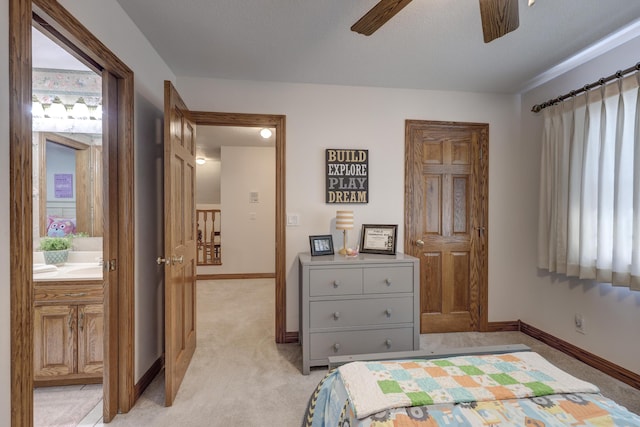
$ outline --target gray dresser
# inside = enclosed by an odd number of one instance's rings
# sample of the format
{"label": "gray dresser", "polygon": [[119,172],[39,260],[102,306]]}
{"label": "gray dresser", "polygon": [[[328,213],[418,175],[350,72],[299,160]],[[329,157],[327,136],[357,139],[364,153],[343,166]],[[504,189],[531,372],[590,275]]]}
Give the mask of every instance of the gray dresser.
{"label": "gray dresser", "polygon": [[353,258],[335,255],[312,257],[306,252],[299,255],[300,293],[300,339],[302,346],[302,373],[309,374],[311,366],[327,366],[329,356],[414,350],[419,349],[419,259],[404,254],[388,255],[362,254]]}

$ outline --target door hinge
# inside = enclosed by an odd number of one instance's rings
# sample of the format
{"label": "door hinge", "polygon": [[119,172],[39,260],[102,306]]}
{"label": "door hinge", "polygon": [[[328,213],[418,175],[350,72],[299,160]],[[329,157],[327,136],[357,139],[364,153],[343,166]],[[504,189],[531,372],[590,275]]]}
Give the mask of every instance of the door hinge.
{"label": "door hinge", "polygon": [[109,260],[107,264],[107,270],[110,271],[115,271],[117,267],[117,264],[116,259],[111,259],[113,260]]}

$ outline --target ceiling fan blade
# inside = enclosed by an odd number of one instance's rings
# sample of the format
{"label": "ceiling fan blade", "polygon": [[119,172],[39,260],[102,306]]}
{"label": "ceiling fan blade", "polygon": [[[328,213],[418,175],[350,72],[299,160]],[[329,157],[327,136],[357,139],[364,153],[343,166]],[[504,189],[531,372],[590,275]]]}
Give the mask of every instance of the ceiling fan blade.
{"label": "ceiling fan blade", "polygon": [[382,0],[376,5],[351,27],[352,31],[368,36],[372,34],[413,0]]}
{"label": "ceiling fan blade", "polygon": [[519,24],[518,0],[479,0],[482,23],[484,42],[488,43],[518,28]]}

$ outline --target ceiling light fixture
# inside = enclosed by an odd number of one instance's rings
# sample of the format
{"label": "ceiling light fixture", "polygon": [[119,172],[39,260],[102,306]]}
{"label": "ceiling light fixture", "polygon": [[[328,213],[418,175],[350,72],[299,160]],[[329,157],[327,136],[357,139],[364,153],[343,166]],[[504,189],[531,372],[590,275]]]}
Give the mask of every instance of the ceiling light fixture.
{"label": "ceiling light fixture", "polygon": [[71,116],[76,119],[84,120],[89,119],[90,115],[89,109],[85,102],[84,98],[80,97],[72,107]]}
{"label": "ceiling light fixture", "polygon": [[67,119],[67,111],[65,106],[62,102],[59,97],[56,96],[51,104],[45,113],[51,118],[60,119]]}
{"label": "ceiling light fixture", "polygon": [[272,132],[271,130],[267,128],[264,128],[260,130],[260,134],[262,138],[267,139],[271,137],[272,136]]}
{"label": "ceiling light fixture", "polygon": [[45,115],[43,106],[35,95],[33,95],[32,98],[32,117],[37,118],[43,118]]}
{"label": "ceiling light fixture", "polygon": [[199,157],[197,159],[196,157],[196,162],[198,165],[202,165],[205,164],[206,160],[205,158]]}

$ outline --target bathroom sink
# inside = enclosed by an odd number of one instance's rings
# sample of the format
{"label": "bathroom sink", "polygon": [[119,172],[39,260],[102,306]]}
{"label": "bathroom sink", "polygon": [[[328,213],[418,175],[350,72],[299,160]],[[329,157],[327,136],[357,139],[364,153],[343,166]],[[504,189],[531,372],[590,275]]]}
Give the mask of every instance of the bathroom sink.
{"label": "bathroom sink", "polygon": [[51,281],[70,280],[74,281],[81,280],[98,280],[103,278],[103,266],[95,262],[91,263],[68,263],[57,266],[53,266],[41,264],[34,264],[33,270],[34,276],[34,280],[41,281]]}
{"label": "bathroom sink", "polygon": [[69,276],[97,277],[102,277],[103,266],[99,265],[93,266],[71,267],[67,268],[69,269],[64,273]]}

